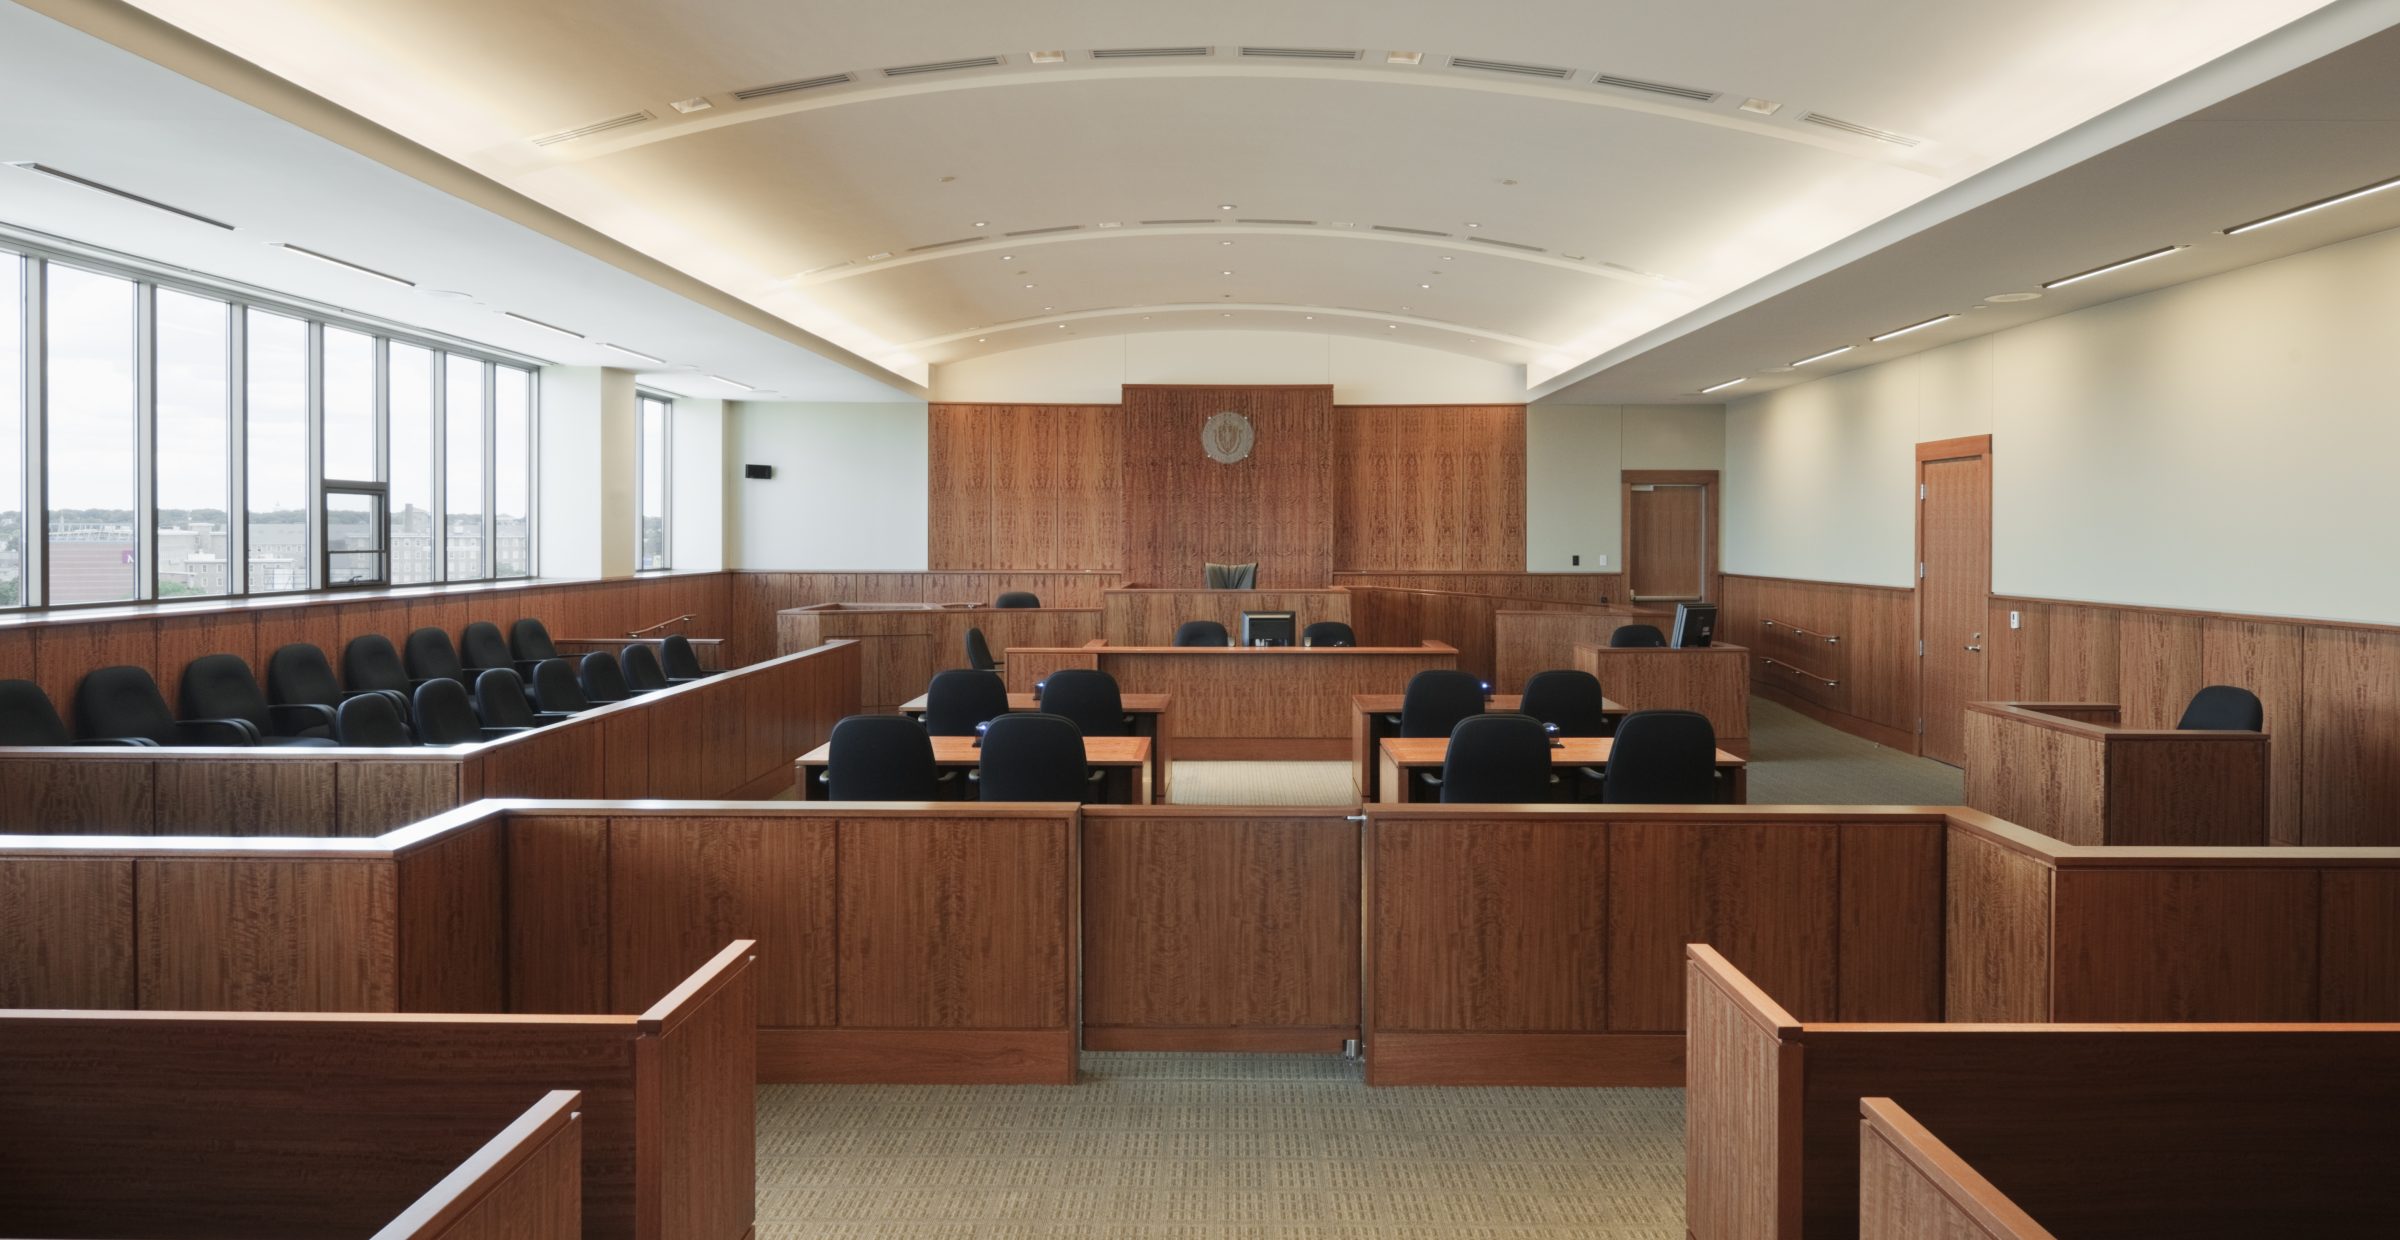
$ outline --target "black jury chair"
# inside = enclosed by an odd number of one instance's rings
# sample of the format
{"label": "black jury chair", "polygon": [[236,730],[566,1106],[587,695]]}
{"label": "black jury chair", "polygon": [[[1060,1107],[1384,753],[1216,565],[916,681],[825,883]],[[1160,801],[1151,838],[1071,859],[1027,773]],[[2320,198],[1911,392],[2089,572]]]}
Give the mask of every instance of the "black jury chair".
{"label": "black jury chair", "polygon": [[395,748],[416,746],[418,740],[390,697],[377,693],[358,695],[342,703],[337,713],[336,738],[343,747]]}
{"label": "black jury chair", "polygon": [[2195,730],[2262,731],[2264,723],[2263,705],[2258,697],[2248,690],[2234,686],[2212,685],[2199,690],[2191,700],[2176,726],[2178,730]]}
{"label": "black jury chair", "polygon": [[998,673],[1003,665],[994,660],[986,637],[980,628],[971,626],[965,632],[964,645],[970,668],[979,672]]}
{"label": "black jury chair", "polygon": [[1318,621],[1305,626],[1300,636],[1300,644],[1304,647],[1355,647],[1357,643],[1355,632],[1349,624],[1339,621]]}
{"label": "black jury chair", "polygon": [[291,643],[276,649],[268,659],[266,686],[269,703],[276,705],[314,705],[335,711],[346,701],[363,693],[380,693],[388,698],[396,711],[404,720],[407,716],[408,702],[404,677],[399,687],[345,691],[337,681],[323,650],[311,643]]}
{"label": "black jury chair", "polygon": [[510,632],[510,649],[516,660],[534,662],[561,657],[543,622],[535,618],[520,618],[513,623]]}
{"label": "black jury chair", "polygon": [[580,662],[580,676],[584,696],[590,703],[601,704],[626,700],[635,694],[626,681],[622,667],[614,655],[604,651],[595,651],[584,656]]}
{"label": "black jury chair", "polygon": [[1226,626],[1217,621],[1204,619],[1183,622],[1175,633],[1172,644],[1177,647],[1197,647],[1230,646],[1232,642]]}
{"label": "black jury chair", "polygon": [[622,667],[627,685],[635,693],[649,692],[668,688],[672,683],[660,664],[650,645],[637,643],[625,646],[621,653]]}
{"label": "black jury chair", "polygon": [[1462,719],[1450,735],[1440,781],[1440,800],[1444,803],[1512,804],[1548,802],[1552,783],[1550,740],[1541,722],[1530,715],[1517,713],[1486,713]]}
{"label": "black jury chair", "polygon": [[87,739],[137,739],[161,746],[254,746],[259,740],[258,730],[249,720],[236,718],[174,718],[149,671],[140,667],[120,666],[97,669],[85,675],[75,691],[74,710],[78,731]]}
{"label": "black jury chair", "polygon": [[1124,711],[1119,684],[1111,674],[1091,669],[1061,669],[1051,673],[1045,680],[1040,702],[1042,712],[1067,718],[1075,723],[1083,736],[1123,737],[1132,734],[1132,720]]}
{"label": "black jury chair", "polygon": [[231,653],[216,653],[194,659],[184,668],[179,695],[181,716],[188,719],[237,719],[247,722],[256,734],[253,744],[277,747],[332,747],[335,743],[336,710],[318,704],[271,706],[246,660]]}
{"label": "black jury chair", "polygon": [[1674,710],[1642,710],[1627,715],[1617,726],[1605,772],[1582,771],[1586,777],[1599,780],[1602,802],[1614,804],[1702,804],[1718,801],[1713,727],[1703,714]]}
{"label": "black jury chair", "polygon": [[659,652],[665,674],[671,683],[679,684],[706,678],[716,673],[703,669],[689,639],[682,634],[669,634],[661,640]]}
{"label": "black jury chair", "polygon": [[1481,681],[1470,673],[1449,669],[1430,669],[1413,675],[1404,692],[1401,712],[1396,716],[1386,716],[1386,722],[1398,729],[1398,735],[1405,738],[1448,737],[1462,719],[1485,712],[1485,701]]}
{"label": "black jury chair", "polygon": [[412,631],[405,639],[403,648],[407,674],[413,680],[420,681],[438,678],[455,679],[464,686],[472,684],[474,678],[469,676],[448,633],[440,628],[425,627]]}
{"label": "black jury chair", "polygon": [[1614,648],[1662,648],[1667,646],[1665,635],[1656,626],[1645,624],[1627,624],[1619,627],[1611,633],[1609,645]]}
{"label": "black jury chair", "polygon": [[993,605],[997,608],[1006,609],[1036,609],[1040,607],[1039,599],[1035,594],[1025,591],[1008,591],[1000,594]]}
{"label": "black jury chair", "polygon": [[379,634],[364,634],[350,640],[343,650],[343,682],[349,692],[384,691],[399,693],[413,702],[414,691],[423,681],[408,674],[398,653],[389,639]]}
{"label": "black jury chair", "polygon": [[930,801],[935,799],[936,769],[932,741],[921,726],[901,715],[854,715],[840,720],[831,732],[827,766],[817,777],[827,786],[829,799],[839,801]]}
{"label": "black jury chair", "polygon": [[923,731],[930,736],[966,736],[975,734],[977,725],[996,719],[1010,712],[1006,687],[995,675],[970,669],[949,669],[936,674],[929,685],[922,723]]}
{"label": "black jury chair", "polygon": [[527,726],[487,726],[478,714],[464,686],[453,680],[444,678],[425,682],[417,687],[412,699],[412,713],[420,744],[438,746],[485,742],[532,730]]}
{"label": "black jury chair", "polygon": [[563,658],[555,658],[535,664],[530,687],[533,701],[542,711],[563,714],[574,714],[590,709],[594,704],[585,694],[575,672],[573,665]]}
{"label": "black jury chair", "polygon": [[465,668],[471,674],[494,668],[509,668],[518,672],[519,676],[529,678],[538,662],[515,655],[497,625],[487,620],[468,623],[461,632],[458,650]]}
{"label": "black jury chair", "polygon": [[102,737],[79,740],[73,739],[46,692],[35,682],[21,679],[0,680],[0,746],[62,746],[75,745],[100,746],[156,747],[156,741],[138,737]]}
{"label": "black jury chair", "polygon": [[476,678],[475,692],[476,709],[484,723],[491,726],[526,729],[563,721],[572,717],[569,713],[536,709],[525,693],[522,679],[511,668],[487,669]]}
{"label": "black jury chair", "polygon": [[1573,669],[1554,669],[1538,672],[1529,678],[1524,686],[1520,710],[1545,724],[1556,725],[1560,736],[1589,738],[1610,736],[1610,726],[1604,710],[1605,700],[1599,680],[1589,673]]}
{"label": "black jury chair", "polygon": [[978,770],[972,773],[982,801],[1024,801],[1081,802],[1098,776],[1088,769],[1082,734],[1071,720],[1051,714],[1011,713],[993,720],[983,739]]}

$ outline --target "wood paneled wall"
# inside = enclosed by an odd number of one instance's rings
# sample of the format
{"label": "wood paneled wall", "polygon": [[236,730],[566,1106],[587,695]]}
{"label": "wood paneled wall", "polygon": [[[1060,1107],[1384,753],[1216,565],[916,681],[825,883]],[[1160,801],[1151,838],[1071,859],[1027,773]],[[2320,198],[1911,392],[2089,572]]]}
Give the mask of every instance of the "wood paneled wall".
{"label": "wood paneled wall", "polygon": [[[1121,485],[1125,499],[1125,549],[1118,567],[1131,584],[1164,587],[1202,587],[1205,563],[1257,563],[1259,588],[1321,588],[1332,573],[1336,505],[1330,444],[1333,417],[1330,386],[1263,387],[1127,385],[1125,392]],[[1251,456],[1232,465],[1220,464],[1203,454],[1202,429],[1209,417],[1226,409],[1246,414],[1256,431]]]}
{"label": "wood paneled wall", "polygon": [[1346,406],[1334,408],[1332,421],[1336,495],[1333,563],[1348,570],[1506,572],[1523,570],[1526,552],[1525,407],[1513,406]]}
{"label": "wood paneled wall", "polygon": [[1826,723],[1909,753],[1917,752],[1917,661],[1914,655],[1914,595],[1912,590],[1747,576],[1725,575],[1718,640],[1750,647],[1753,691]]}
{"label": "wood paneled wall", "polygon": [[929,565],[936,570],[1097,570],[1117,567],[1122,553],[1123,506],[1119,478],[1124,412],[1115,405],[1002,405],[936,404],[929,407]]}

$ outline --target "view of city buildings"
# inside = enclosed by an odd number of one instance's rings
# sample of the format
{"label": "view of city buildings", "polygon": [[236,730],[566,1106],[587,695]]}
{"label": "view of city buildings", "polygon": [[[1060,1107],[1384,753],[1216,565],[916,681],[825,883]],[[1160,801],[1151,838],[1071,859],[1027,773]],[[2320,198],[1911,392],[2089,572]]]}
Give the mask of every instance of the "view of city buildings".
{"label": "view of city buildings", "polygon": [[[501,515],[495,525],[494,572],[484,570],[480,516],[454,515],[447,524],[447,573],[435,573],[436,522],[433,515],[412,505],[393,515],[389,537],[391,585],[529,574],[531,567],[530,523],[523,516]],[[47,533],[50,587],[54,601],[68,604],[130,600],[136,596],[136,550],[131,513],[54,512]],[[162,513],[156,541],[158,598],[221,596],[232,588],[226,518],[220,510]],[[286,510],[255,516],[248,527],[250,593],[290,592],[313,587],[304,513]],[[14,605],[23,598],[21,521],[15,512],[0,512],[0,606]],[[372,579],[370,555],[337,556],[335,584]],[[347,538],[338,521],[329,532],[334,548],[372,546],[372,539]]]}

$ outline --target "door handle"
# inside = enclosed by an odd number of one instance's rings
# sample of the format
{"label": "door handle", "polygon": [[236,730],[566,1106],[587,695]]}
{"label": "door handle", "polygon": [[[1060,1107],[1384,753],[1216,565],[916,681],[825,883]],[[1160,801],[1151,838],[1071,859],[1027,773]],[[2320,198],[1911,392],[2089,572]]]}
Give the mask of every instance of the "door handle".
{"label": "door handle", "polygon": [[1964,650],[1970,652],[1982,652],[1983,648],[1980,644],[1969,644],[1964,646]]}

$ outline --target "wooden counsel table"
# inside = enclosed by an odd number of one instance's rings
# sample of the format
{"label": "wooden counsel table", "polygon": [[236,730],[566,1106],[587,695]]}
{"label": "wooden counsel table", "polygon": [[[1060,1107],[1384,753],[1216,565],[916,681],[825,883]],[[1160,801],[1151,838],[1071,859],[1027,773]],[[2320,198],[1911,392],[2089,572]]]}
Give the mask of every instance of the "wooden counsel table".
{"label": "wooden counsel table", "polygon": [[1097,641],[1080,647],[1012,647],[1005,656],[1007,681],[1012,691],[1022,692],[1060,668],[1094,668],[1111,673],[1126,693],[1165,694],[1174,698],[1173,757],[1183,760],[1344,760],[1351,752],[1350,697],[1363,693],[1399,693],[1418,671],[1456,668],[1457,649],[1442,642],[1403,647],[1118,647]]}
{"label": "wooden counsel table", "polygon": [[[1088,737],[1084,739],[1087,765],[1104,771],[1098,803],[1151,805],[1153,794],[1151,743],[1146,737]],[[979,767],[981,754],[976,737],[932,736],[936,767],[964,772]],[[830,741],[801,756],[794,765],[801,800],[830,800],[829,788],[815,777],[829,765]]]}
{"label": "wooden counsel table", "polygon": [[[1172,758],[1169,752],[1171,694],[1122,694],[1123,713],[1133,719],[1133,735],[1151,740],[1151,777],[1156,796],[1162,801],[1168,797]],[[1038,712],[1040,708],[1032,693],[1009,694],[1009,709],[1013,712]],[[921,694],[900,705],[899,712],[913,718],[920,718],[927,709],[927,694]]]}
{"label": "wooden counsel table", "polygon": [[1970,806],[2073,845],[2270,845],[2270,738],[2262,732],[2120,728],[2118,705],[2106,703],[1972,702],[1965,709],[1965,800]]}
{"label": "wooden counsel table", "polygon": [[1749,752],[1750,651],[1745,647],[1722,644],[1696,648],[1636,647],[1627,648],[1576,644],[1575,666],[1596,676],[1610,696],[1638,710],[1690,710],[1709,718],[1719,747],[1744,756]]}
{"label": "wooden counsel table", "polygon": [[[1378,742],[1398,734],[1388,719],[1401,713],[1405,695],[1397,693],[1352,695],[1353,784],[1362,803],[1378,800]],[[1516,712],[1521,709],[1521,694],[1496,694],[1486,699],[1485,711],[1499,713]],[[1603,714],[1612,726],[1630,710],[1625,705],[1603,697]]]}
{"label": "wooden counsel table", "polygon": [[[1406,803],[1417,785],[1411,776],[1420,771],[1440,772],[1446,756],[1448,738],[1386,738],[1380,742],[1380,751],[1377,800],[1382,803]],[[1553,770],[1581,767],[1606,767],[1614,742],[1607,738],[1562,738],[1551,750]],[[1716,751],[1716,763],[1726,804],[1746,804],[1746,760],[1721,748]],[[1561,786],[1571,791],[1571,783]]]}

